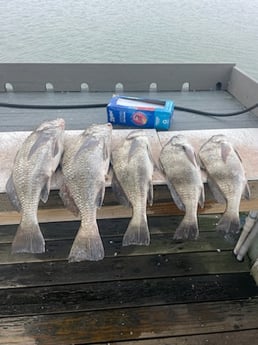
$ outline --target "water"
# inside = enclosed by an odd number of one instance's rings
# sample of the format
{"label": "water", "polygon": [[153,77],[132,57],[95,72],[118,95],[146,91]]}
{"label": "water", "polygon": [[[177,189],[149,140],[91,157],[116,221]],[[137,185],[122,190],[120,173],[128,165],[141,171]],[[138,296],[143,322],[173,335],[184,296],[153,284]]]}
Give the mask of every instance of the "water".
{"label": "water", "polygon": [[258,80],[258,0],[152,0],[54,0],[0,0],[0,21],[1,25],[0,46],[0,62],[109,62],[134,62],[156,62],[160,63],[171,62],[236,62],[237,66]]}

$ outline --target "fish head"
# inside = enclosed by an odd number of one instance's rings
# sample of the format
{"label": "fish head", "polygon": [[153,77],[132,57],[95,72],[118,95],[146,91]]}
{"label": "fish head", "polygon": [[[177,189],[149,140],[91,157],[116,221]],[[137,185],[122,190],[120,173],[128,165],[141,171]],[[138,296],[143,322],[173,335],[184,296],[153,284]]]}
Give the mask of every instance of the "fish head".
{"label": "fish head", "polygon": [[145,131],[141,129],[136,129],[138,130],[134,130],[129,133],[126,138],[126,140],[130,140],[140,137],[146,136],[146,135]]}
{"label": "fish head", "polygon": [[112,124],[110,123],[106,123],[104,124],[94,124],[89,127],[84,131],[84,135],[88,135],[93,136],[97,138],[99,138],[109,136],[107,137],[111,136],[112,132]]}
{"label": "fish head", "polygon": [[174,136],[169,140],[168,144],[172,145],[173,146],[183,146],[187,144],[188,144],[188,142],[185,136],[181,134],[179,134]]}
{"label": "fish head", "polygon": [[139,129],[140,130],[135,130],[129,133],[125,140],[128,144],[128,145],[132,146],[132,145],[136,147],[137,146],[139,147],[137,148],[144,147],[149,149],[150,145],[148,137],[146,134],[147,133],[143,130]]}
{"label": "fish head", "polygon": [[57,119],[49,121],[46,121],[41,124],[36,130],[37,131],[42,131],[47,132],[49,131],[50,133],[56,130],[64,130],[65,128],[65,123],[64,119],[60,118],[57,118]]}
{"label": "fish head", "polygon": [[219,144],[227,142],[227,139],[225,135],[221,134],[216,134],[218,135],[213,135],[210,139],[209,141],[212,143],[217,144]]}

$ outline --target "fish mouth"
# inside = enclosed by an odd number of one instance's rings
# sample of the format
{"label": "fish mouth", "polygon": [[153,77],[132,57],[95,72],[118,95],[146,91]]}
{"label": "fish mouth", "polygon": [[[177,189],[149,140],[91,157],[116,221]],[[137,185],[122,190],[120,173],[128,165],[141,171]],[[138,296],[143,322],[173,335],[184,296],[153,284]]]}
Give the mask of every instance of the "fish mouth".
{"label": "fish mouth", "polygon": [[57,124],[57,126],[62,127],[60,128],[65,129],[65,120],[63,118],[59,118],[55,120]]}
{"label": "fish mouth", "polygon": [[49,121],[46,121],[41,124],[37,129],[36,131],[40,131],[50,129],[57,128],[61,128],[63,131],[65,128],[65,120],[62,118],[57,118],[57,119]]}

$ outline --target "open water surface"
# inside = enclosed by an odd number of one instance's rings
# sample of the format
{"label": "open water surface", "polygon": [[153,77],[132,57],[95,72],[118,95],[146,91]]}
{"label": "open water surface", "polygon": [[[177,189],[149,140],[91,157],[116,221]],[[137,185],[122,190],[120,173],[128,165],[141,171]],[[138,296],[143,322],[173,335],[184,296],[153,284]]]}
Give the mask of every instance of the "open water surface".
{"label": "open water surface", "polygon": [[258,0],[122,0],[9,0],[0,0],[0,62],[104,62],[141,63],[156,62],[160,63],[169,62],[234,62],[251,76],[258,79]]}

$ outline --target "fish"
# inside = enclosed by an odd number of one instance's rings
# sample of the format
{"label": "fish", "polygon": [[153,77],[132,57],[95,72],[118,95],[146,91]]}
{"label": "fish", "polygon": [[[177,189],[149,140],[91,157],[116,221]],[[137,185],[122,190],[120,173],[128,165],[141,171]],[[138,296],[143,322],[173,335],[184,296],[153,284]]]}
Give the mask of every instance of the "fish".
{"label": "fish", "polygon": [[60,194],[65,206],[75,214],[80,216],[81,221],[80,226],[71,248],[68,259],[69,262],[92,261],[102,260],[105,253],[96,218],[97,216],[97,209],[101,207],[104,200],[106,180],[109,169],[111,151],[112,129],[112,125],[108,123],[106,124],[94,124],[87,128],[68,145],[65,145],[64,153],[61,162],[61,169],[63,177],[63,182],[60,188]]}
{"label": "fish", "polygon": [[154,169],[154,163],[148,138],[143,130],[136,130],[129,133],[120,147],[113,150],[111,155],[112,177],[112,188],[117,198],[121,204],[132,208],[132,216],[122,240],[122,246],[137,245],[150,245],[150,235],[147,220],[146,210],[147,202],[152,206],[153,200],[153,192],[152,177]]}
{"label": "fish", "polygon": [[63,152],[64,136],[65,121],[59,117],[58,119],[44,122],[29,135],[22,144],[15,157],[11,175],[8,180],[6,186],[6,191],[11,203],[17,211],[21,213],[21,220],[12,243],[12,253],[41,253],[45,252],[45,242],[38,223],[37,214],[39,201],[47,202],[50,190],[51,178],[58,166]]}
{"label": "fish", "polygon": [[240,231],[239,209],[241,198],[244,197],[249,200],[250,196],[250,191],[241,158],[239,154],[225,134],[218,134],[213,136],[201,146],[198,155],[203,168],[206,172],[208,185],[216,200],[221,203],[226,203],[226,207],[225,210],[216,226],[216,230],[223,235],[226,240],[230,242],[235,242]]}
{"label": "fish", "polygon": [[176,230],[173,238],[176,240],[193,240],[198,238],[199,232],[197,214],[198,204],[203,207],[205,198],[204,191],[204,187],[200,168],[197,162],[195,151],[184,135],[179,134],[172,137],[163,147],[160,154],[159,161],[160,166],[165,178],[172,197],[175,203],[179,209],[185,212],[184,216]]}

